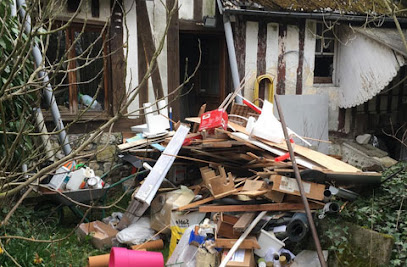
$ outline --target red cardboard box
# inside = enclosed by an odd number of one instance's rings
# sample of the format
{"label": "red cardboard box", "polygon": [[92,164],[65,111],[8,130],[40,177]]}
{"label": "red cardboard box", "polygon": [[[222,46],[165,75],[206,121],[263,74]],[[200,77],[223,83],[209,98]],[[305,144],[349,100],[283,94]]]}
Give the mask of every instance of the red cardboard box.
{"label": "red cardboard box", "polygon": [[199,127],[199,131],[207,130],[211,132],[212,132],[217,128],[222,128],[225,130],[227,129],[228,119],[228,114],[222,109],[218,109],[216,110],[210,111],[205,113],[201,115],[201,122]]}

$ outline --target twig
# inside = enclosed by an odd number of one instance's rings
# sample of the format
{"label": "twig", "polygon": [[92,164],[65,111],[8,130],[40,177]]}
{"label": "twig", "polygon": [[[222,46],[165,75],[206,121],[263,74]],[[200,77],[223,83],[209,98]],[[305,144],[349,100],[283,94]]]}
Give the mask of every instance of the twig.
{"label": "twig", "polygon": [[23,194],[19,200],[8,213],[4,219],[0,224],[0,226],[3,226],[7,224],[9,219],[13,215],[16,210],[21,204],[24,199],[30,194],[33,189],[33,187],[29,187],[25,193]]}

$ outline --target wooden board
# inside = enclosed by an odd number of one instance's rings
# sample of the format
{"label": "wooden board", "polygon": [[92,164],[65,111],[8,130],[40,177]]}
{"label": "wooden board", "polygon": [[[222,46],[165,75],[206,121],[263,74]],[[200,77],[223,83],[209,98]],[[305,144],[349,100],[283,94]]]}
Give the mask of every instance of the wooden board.
{"label": "wooden board", "polygon": [[194,202],[178,208],[178,211],[181,211],[194,208],[199,206],[200,205],[205,204],[214,200],[215,198],[212,196],[209,197],[195,202]]}
{"label": "wooden board", "polygon": [[[272,203],[268,204],[244,205],[222,205],[215,206],[217,205],[199,206],[199,212],[233,212],[268,211],[285,211],[304,210],[304,205],[301,203]],[[315,203],[309,203],[311,209],[319,209],[323,207],[323,205]]]}
{"label": "wooden board", "polygon": [[118,147],[120,150],[124,150],[138,146],[151,144],[152,143],[156,142],[165,138],[173,136],[176,133],[173,131],[171,132],[170,132],[166,135],[162,137],[147,139],[142,139],[132,142],[122,144],[118,145]]}
{"label": "wooden board", "polygon": [[[297,180],[293,178],[289,178],[284,176],[276,175],[274,179],[272,190],[288,194],[300,196],[301,195],[298,186]],[[325,185],[310,182],[306,182],[302,182],[304,190],[306,197],[311,199],[323,201],[324,197]]]}
{"label": "wooden board", "polygon": [[[332,171],[339,172],[361,172],[361,170],[340,160],[334,158],[319,152],[296,144],[294,148],[295,153],[305,157],[318,164]],[[265,140],[260,140],[264,143],[288,151],[286,144],[279,144],[275,143]]]}
{"label": "wooden board", "polygon": [[[255,237],[247,237],[241,244],[238,248],[241,249],[259,249],[260,247]],[[239,239],[233,239],[217,238],[216,240],[215,238],[215,243],[216,247],[223,248],[232,248],[232,247],[236,242]]]}
{"label": "wooden board", "polygon": [[[360,172],[361,170],[346,163],[342,161],[329,156],[324,154],[302,146],[296,144],[294,149],[295,153],[305,157],[318,164],[332,171],[339,172]],[[261,142],[270,146],[274,147],[288,151],[288,149],[285,143],[279,144],[269,141],[261,139]],[[243,133],[248,134],[245,129],[245,128],[239,125],[229,121],[228,126],[239,132]],[[201,118],[187,118],[185,120],[199,123]]]}
{"label": "wooden board", "polygon": [[250,213],[244,213],[239,219],[233,226],[233,231],[236,232],[244,232],[244,230],[248,227],[255,217],[256,213],[252,212],[253,213],[248,212]]}

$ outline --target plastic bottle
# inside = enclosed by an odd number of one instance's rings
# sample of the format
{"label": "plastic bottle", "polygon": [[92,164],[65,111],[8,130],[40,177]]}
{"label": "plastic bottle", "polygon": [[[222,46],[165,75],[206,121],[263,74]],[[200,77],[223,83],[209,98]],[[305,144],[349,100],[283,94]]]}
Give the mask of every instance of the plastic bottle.
{"label": "plastic bottle", "polygon": [[80,103],[81,101],[85,106],[89,107],[94,110],[100,110],[102,109],[101,104],[95,99],[94,101],[93,98],[91,96],[87,95],[79,94]]}
{"label": "plastic bottle", "polygon": [[273,257],[273,266],[276,267],[281,267],[280,261],[280,257],[278,253],[275,253]]}
{"label": "plastic bottle", "polygon": [[84,168],[82,168],[75,171],[71,173],[71,176],[66,186],[66,189],[69,190],[78,190],[80,187],[85,178],[89,178],[95,176],[94,171],[88,167]]}
{"label": "plastic bottle", "polygon": [[259,258],[258,261],[258,267],[266,267],[267,266],[264,258]]}

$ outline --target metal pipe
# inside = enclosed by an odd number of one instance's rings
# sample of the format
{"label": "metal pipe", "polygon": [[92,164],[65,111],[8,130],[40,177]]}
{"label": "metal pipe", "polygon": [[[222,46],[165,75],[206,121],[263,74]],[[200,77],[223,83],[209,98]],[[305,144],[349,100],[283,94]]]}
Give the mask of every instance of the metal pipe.
{"label": "metal pipe", "polygon": [[347,200],[352,201],[356,200],[359,195],[356,193],[352,191],[342,188],[337,188],[333,186],[330,186],[328,190],[332,193],[331,194],[337,197],[339,197]]}
{"label": "metal pipe", "polygon": [[12,17],[16,17],[17,16],[17,12],[16,1],[14,0],[12,0],[10,4],[11,11],[11,15]]}
{"label": "metal pipe", "polygon": [[283,113],[282,113],[278,97],[278,95],[275,95],[275,102],[280,119],[286,142],[289,152],[297,182],[298,186],[301,196],[302,201],[304,205],[308,221],[314,241],[318,256],[320,263],[322,267],[327,267],[318,236],[314,222],[309,205],[307,198],[306,198],[304,189],[298,167],[296,161],[293,149],[291,145]]}
{"label": "metal pipe", "polygon": [[[233,34],[230,20],[228,15],[227,14],[223,14],[223,19],[224,27],[226,42],[228,50],[232,79],[234,88],[236,89],[240,88],[240,81],[238,69],[237,64],[236,54],[234,44],[233,38]],[[240,104],[244,104],[241,97],[237,95],[235,99],[236,99],[236,103]],[[222,5],[219,0],[218,2],[217,0],[219,11],[220,9],[221,15],[222,13]]]}
{"label": "metal pipe", "polygon": [[[49,79],[48,74],[41,70],[38,74],[39,78],[43,80],[43,84],[45,85],[43,92],[48,105],[50,106],[53,120],[59,133],[58,137],[63,151],[65,155],[71,154],[71,148],[69,143],[67,137],[64,125],[62,121],[58,106],[57,105]],[[22,20],[25,18],[25,22],[24,26],[26,34],[30,34],[32,29],[31,24],[31,19],[29,14],[26,14],[25,8],[26,4],[25,0],[17,0],[17,5],[19,10],[19,14]],[[32,52],[34,59],[35,63],[39,68],[42,64],[43,60],[42,54],[36,42],[34,41]]]}
{"label": "metal pipe", "polygon": [[50,140],[46,126],[44,122],[43,114],[42,113],[41,108],[34,108],[35,117],[37,126],[40,133],[42,133],[41,138],[42,141],[45,149],[46,156],[49,161],[55,161],[55,159],[50,141]]}

